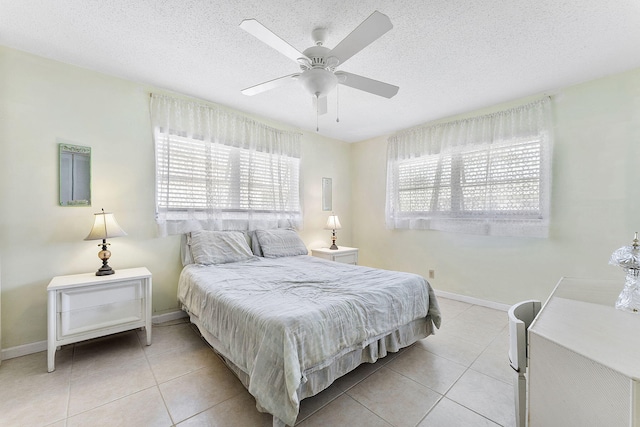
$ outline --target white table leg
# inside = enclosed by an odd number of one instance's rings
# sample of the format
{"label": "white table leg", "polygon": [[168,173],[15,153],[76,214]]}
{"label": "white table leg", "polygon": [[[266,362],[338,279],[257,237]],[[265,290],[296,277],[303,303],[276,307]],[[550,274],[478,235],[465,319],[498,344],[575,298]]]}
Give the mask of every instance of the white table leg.
{"label": "white table leg", "polygon": [[145,328],[146,332],[146,344],[147,346],[151,345],[152,341],[152,320],[151,316],[152,310],[152,279],[150,276],[147,281],[146,292],[146,308],[145,306],[146,314]]}
{"label": "white table leg", "polygon": [[56,306],[55,302],[56,294],[54,291],[49,291],[48,294],[48,363],[48,372],[51,372],[55,370],[55,355],[57,346],[55,341],[56,335]]}

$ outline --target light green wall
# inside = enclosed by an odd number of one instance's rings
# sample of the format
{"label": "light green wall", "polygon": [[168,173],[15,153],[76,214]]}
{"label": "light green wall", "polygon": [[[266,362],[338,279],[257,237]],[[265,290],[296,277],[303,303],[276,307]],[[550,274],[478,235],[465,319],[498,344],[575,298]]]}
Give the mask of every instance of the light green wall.
{"label": "light green wall", "polygon": [[[550,237],[546,239],[475,236],[427,230],[386,230],[384,221],[387,135],[352,145],[353,243],[360,248],[359,258],[362,264],[408,271],[427,276],[430,269],[435,270],[435,278],[430,281],[436,289],[501,303],[511,304],[529,298],[545,299],[561,276],[570,276],[620,279],[623,286],[623,272],[607,263],[610,255],[616,248],[630,243],[634,232],[640,230],[640,69],[567,88],[552,96],[555,127],[555,141],[553,163],[552,207]],[[471,113],[477,116],[527,101],[519,100],[511,103]]]}
{"label": "light green wall", "polygon": [[[148,107],[149,93],[153,88],[42,58],[0,46],[0,213],[1,307],[2,349],[46,340],[46,286],[53,276],[95,271],[100,265],[97,242],[83,240],[91,227],[94,213],[103,208],[114,213],[128,236],[111,240],[112,257],[109,264],[115,269],[145,265],[153,274],[153,312],[157,314],[177,310],[176,289],[181,265],[179,259],[179,237],[157,238],[154,220],[154,154]],[[308,247],[326,246],[330,235],[323,229],[328,213],[321,211],[320,190],[322,176],[332,177],[334,185],[334,208],[345,228],[339,239],[345,245],[350,244],[350,185],[349,144],[303,131],[302,179],[304,187],[304,230],[300,233]],[[92,148],[92,207],[58,207],[58,138]],[[287,129],[282,124],[265,123]]]}

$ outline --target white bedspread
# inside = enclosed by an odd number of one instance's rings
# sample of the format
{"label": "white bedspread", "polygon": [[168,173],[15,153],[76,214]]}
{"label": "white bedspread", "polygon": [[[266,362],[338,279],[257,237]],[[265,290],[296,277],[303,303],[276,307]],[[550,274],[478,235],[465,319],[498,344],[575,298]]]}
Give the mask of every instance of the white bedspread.
{"label": "white bedspread", "polygon": [[209,266],[189,265],[184,268],[179,281],[178,296],[185,309],[198,317],[208,331],[222,343],[221,353],[249,376],[249,390],[260,406],[288,424],[293,426],[299,410],[298,387],[306,380],[305,375],[327,366],[337,358],[355,349],[363,347],[403,325],[430,314],[435,325],[439,328],[440,314],[431,286],[419,275],[342,264],[308,256],[270,259],[256,257],[247,261]]}

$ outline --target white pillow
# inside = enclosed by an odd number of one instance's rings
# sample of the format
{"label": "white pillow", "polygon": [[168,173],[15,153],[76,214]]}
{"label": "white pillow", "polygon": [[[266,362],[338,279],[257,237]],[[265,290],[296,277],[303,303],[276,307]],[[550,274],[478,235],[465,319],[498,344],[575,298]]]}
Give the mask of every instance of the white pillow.
{"label": "white pillow", "polygon": [[301,255],[308,255],[308,250],[296,232],[291,229],[273,229],[271,230],[256,230],[256,235],[258,239],[262,253],[265,258],[272,258]]}
{"label": "white pillow", "polygon": [[253,257],[251,250],[243,233],[236,231],[207,231],[204,230],[191,232],[190,239],[190,247],[192,259],[195,263],[207,265],[243,261]]}
{"label": "white pillow", "polygon": [[263,254],[256,233],[257,230],[251,230],[253,231],[248,231],[247,234],[249,236],[251,249],[254,255],[259,257],[263,257]]}

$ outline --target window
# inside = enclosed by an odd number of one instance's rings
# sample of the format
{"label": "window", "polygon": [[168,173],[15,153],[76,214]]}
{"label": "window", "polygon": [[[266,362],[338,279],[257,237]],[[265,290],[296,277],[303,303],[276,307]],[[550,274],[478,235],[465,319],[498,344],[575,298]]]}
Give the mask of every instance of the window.
{"label": "window", "polygon": [[173,219],[180,218],[182,212],[193,211],[205,213],[209,209],[230,212],[256,211],[261,212],[288,212],[299,205],[299,158],[284,156],[276,156],[266,153],[216,144],[208,143],[204,141],[175,136],[159,138],[157,150],[158,166],[157,185],[158,207],[173,212]]}
{"label": "window", "polygon": [[394,228],[423,228],[465,232],[477,234],[543,236],[547,234],[548,222],[550,160],[549,155],[549,132],[546,122],[548,101],[488,116],[424,128],[389,141],[387,200],[387,224]]}
{"label": "window", "polygon": [[[165,118],[168,123],[156,123],[154,135],[156,152],[156,217],[162,235],[182,233],[198,229],[247,229],[282,226],[300,227],[301,221],[299,170],[300,162],[298,134],[283,132],[215,108],[154,95],[151,107],[157,121]],[[176,103],[182,111],[176,114]]]}

